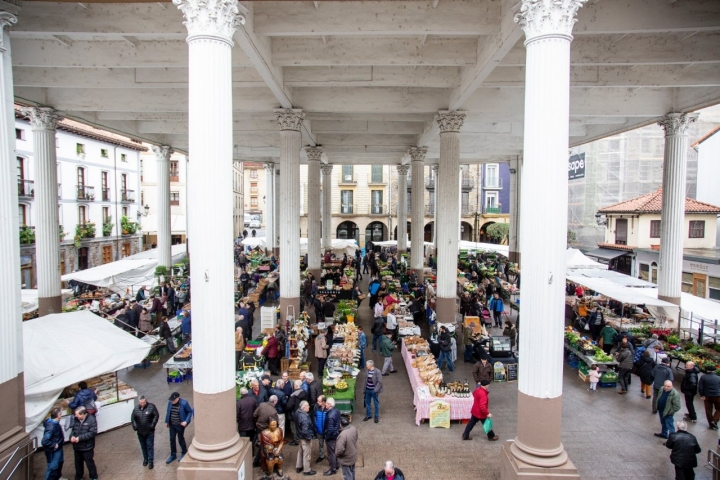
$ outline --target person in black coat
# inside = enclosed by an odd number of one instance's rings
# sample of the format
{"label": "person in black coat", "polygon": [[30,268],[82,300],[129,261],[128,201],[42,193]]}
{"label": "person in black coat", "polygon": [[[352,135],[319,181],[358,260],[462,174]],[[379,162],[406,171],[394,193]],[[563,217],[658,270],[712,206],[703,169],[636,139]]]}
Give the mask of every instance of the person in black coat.
{"label": "person in black coat", "polygon": [[159,420],[159,414],[155,405],[148,402],[145,395],[138,396],[138,404],[134,409],[131,415],[131,420],[132,428],[137,434],[143,456],[143,466],[149,466],[149,470],[154,468],[154,437],[156,425]]}
{"label": "person in black coat", "polygon": [[698,375],[700,371],[691,360],[686,363],[685,375],[681,384],[681,392],[684,394],[686,406],[688,413],[684,417],[692,422],[696,424],[697,418],[697,414],[693,402],[698,390]]}
{"label": "person in black coat", "polygon": [[94,456],[95,438],[97,434],[97,422],[94,415],[88,414],[85,407],[82,406],[75,409],[70,441],[73,445],[74,457],[76,473],[75,478],[81,480],[84,476],[84,465],[87,464],[89,475],[91,479],[97,479],[98,477],[96,465],[94,461]]}
{"label": "person in black coat", "polygon": [[236,403],[237,414],[236,413],[239,436],[250,438],[250,443],[254,442],[255,432],[255,427],[254,414],[257,404],[255,397],[249,395],[248,390],[244,387],[240,389],[241,397]]}
{"label": "person in black coat", "polygon": [[679,421],[676,425],[677,431],[669,435],[668,439],[665,443],[666,447],[672,450],[670,455],[671,463],[675,466],[676,480],[691,480],[695,478],[694,469],[697,465],[697,454],[701,453],[701,448],[698,443],[696,437],[686,431],[688,425],[683,421]]}
{"label": "person in black coat", "polygon": [[654,379],[653,371],[655,366],[655,362],[652,358],[649,351],[645,350],[639,359],[635,362],[636,372],[641,381],[641,392],[645,395],[648,400],[652,395],[652,386]]}
{"label": "person in black coat", "polygon": [[263,403],[268,401],[269,396],[266,389],[264,385],[260,383],[255,379],[253,379],[250,384],[251,388],[248,392],[248,395],[252,397],[256,400],[256,405]]}

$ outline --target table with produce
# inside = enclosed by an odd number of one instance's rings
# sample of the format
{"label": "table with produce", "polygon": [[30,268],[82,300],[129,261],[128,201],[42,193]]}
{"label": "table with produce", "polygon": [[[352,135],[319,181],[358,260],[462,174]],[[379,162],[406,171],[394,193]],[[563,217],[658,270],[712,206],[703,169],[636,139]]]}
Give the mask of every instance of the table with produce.
{"label": "table with produce", "polygon": [[358,343],[358,330],[354,323],[335,325],[334,330],[333,343],[329,352],[322,381],[324,394],[335,399],[337,409],[346,414],[352,414],[354,410],[356,378],[360,371],[358,365],[360,358],[360,353]]}

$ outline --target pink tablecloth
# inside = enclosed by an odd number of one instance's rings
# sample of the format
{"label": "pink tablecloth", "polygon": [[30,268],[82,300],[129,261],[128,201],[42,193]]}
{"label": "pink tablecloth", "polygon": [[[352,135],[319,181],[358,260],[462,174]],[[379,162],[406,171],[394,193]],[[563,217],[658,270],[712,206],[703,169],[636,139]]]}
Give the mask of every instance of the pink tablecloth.
{"label": "pink tablecloth", "polygon": [[[439,399],[428,395],[419,393],[417,388],[426,387],[420,376],[417,368],[412,367],[412,354],[407,350],[404,342],[402,343],[401,353],[405,363],[414,396],[413,402],[415,406],[416,414],[416,424],[419,425],[423,419],[429,419],[429,413],[430,403]],[[458,398],[450,396],[446,396],[441,399],[448,402],[450,406],[450,416],[451,420],[458,420],[469,419],[471,416],[471,410],[473,402],[473,398]]]}

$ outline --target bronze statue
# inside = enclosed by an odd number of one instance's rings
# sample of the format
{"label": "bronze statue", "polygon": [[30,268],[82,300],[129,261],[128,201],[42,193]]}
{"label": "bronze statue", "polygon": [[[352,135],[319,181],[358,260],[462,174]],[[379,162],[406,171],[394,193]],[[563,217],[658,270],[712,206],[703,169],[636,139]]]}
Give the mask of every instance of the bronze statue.
{"label": "bronze statue", "polygon": [[283,463],[282,449],[284,445],[283,431],[278,428],[277,420],[271,420],[267,429],[263,430],[260,437],[261,443],[261,468],[267,474],[263,479],[268,480],[272,479],[275,468],[277,466],[277,473],[280,479],[285,479],[282,469]]}

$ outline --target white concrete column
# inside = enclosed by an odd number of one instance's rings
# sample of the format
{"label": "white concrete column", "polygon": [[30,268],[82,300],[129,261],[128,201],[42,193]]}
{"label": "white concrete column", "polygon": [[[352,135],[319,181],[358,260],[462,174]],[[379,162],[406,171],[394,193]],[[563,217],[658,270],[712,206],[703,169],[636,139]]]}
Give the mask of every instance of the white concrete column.
{"label": "white concrete column", "polygon": [[658,274],[658,298],[679,305],[681,294],[683,255],[683,240],[685,233],[685,198],[688,140],[687,129],[690,123],[695,122],[698,117],[698,113],[670,113],[657,123],[665,129],[665,142],[663,167],[662,198],[659,265]]}
{"label": "white concrete column", "polygon": [[322,147],[305,147],[306,152],[308,159],[308,205],[307,209],[308,219],[308,269],[315,277],[318,283],[320,279],[321,265],[321,220],[320,197],[320,162],[323,151]]}
{"label": "white concrete column", "polygon": [[244,478],[252,477],[249,443],[237,435],[235,417],[235,357],[233,337],[234,324],[233,197],[233,177],[218,172],[226,172],[233,162],[232,39],[237,26],[245,20],[239,14],[237,0],[218,0],[211,2],[192,0],[173,0],[184,15],[188,31],[189,61],[189,154],[193,159],[189,164],[192,186],[187,204],[192,235],[191,254],[193,320],[193,390],[195,437],[176,474],[179,480],[221,479],[225,480],[238,479],[240,464],[245,463]]}
{"label": "white concrete column", "polygon": [[519,212],[520,190],[519,186],[521,161],[517,158],[508,162],[510,173],[510,194],[509,229],[509,260],[515,263],[519,263],[520,259],[519,242]]}
{"label": "white concrete column", "polygon": [[[28,436],[25,432],[24,379],[23,356],[22,313],[20,298],[20,262],[17,173],[15,169],[15,162],[9,160],[15,158],[15,121],[10,37],[5,28],[16,23],[16,16],[8,12],[0,12],[0,153],[3,159],[0,163],[0,263],[2,270],[0,277],[0,398],[4,399],[4,420],[0,428],[0,436],[5,452],[12,452],[16,446],[26,441]],[[27,467],[23,464],[19,471]]]}
{"label": "white concrete column", "polygon": [[[585,0],[522,0],[521,10],[515,18],[525,32],[526,60],[524,152],[525,160],[522,176],[523,198],[520,230],[524,232],[543,232],[543,235],[521,236],[520,246],[524,259],[522,272],[523,306],[519,350],[526,361],[520,362],[518,389],[518,433],[516,438],[503,445],[501,476],[502,480],[534,477],[547,479],[579,477],[561,442],[562,405],[565,260],[567,221],[567,157],[569,130],[569,82],[571,33],[577,11]],[[548,211],[563,213],[548,217]],[[549,191],[546,185],[554,185]]]}
{"label": "white concrete column", "polygon": [[265,196],[265,211],[264,220],[265,226],[266,248],[268,252],[273,252],[276,245],[275,241],[277,234],[275,230],[275,176],[275,165],[272,163],[267,163],[264,165],[265,177],[265,185],[266,189]]}
{"label": "white concrete column", "polygon": [[410,169],[410,165],[397,165],[398,179],[398,192],[397,215],[397,248],[398,254],[407,252],[407,174]]}
{"label": "white concrete column", "polygon": [[[459,196],[460,186],[460,170],[459,166],[460,152],[460,129],[464,121],[466,113],[462,111],[449,111],[445,110],[438,113],[436,120],[439,124],[440,138],[439,177],[435,185],[438,201],[436,205],[437,235],[437,290],[436,313],[439,322],[448,323],[455,323],[457,309],[456,305],[457,279],[457,261],[459,233],[458,221],[460,212]],[[442,211],[442,215],[438,215],[438,211]]]}
{"label": "white concrete column", "polygon": [[55,139],[57,123],[62,119],[54,109],[45,107],[23,108],[22,113],[29,118],[33,132],[33,139],[35,174],[35,195],[36,223],[35,227],[36,249],[36,265],[38,296],[38,312],[40,316],[55,313],[61,313],[62,306],[60,272],[60,254],[58,210],[57,165],[56,143]]}
{"label": "white concrete column", "polygon": [[158,207],[157,218],[157,236],[158,266],[166,266],[169,270],[172,268],[171,239],[171,218],[170,195],[170,156],[173,150],[168,146],[152,146],[152,150],[156,157],[157,173],[157,203]]}
{"label": "white concrete column", "polygon": [[437,231],[438,209],[438,187],[439,165],[436,164],[431,167],[434,175],[434,188],[432,194],[434,196],[433,229],[433,235],[432,240],[436,257],[437,255]]}
{"label": "white concrete column", "polygon": [[414,269],[418,277],[418,281],[422,281],[424,270],[423,266],[424,254],[424,192],[425,188],[424,183],[424,162],[427,151],[427,147],[414,147],[409,149],[409,154],[411,158],[412,178],[412,183],[411,200],[412,204],[411,219],[411,253],[410,268]]}
{"label": "white concrete column", "polygon": [[300,169],[301,127],[305,115],[301,109],[276,109],[275,112],[280,128],[281,143],[280,148],[280,184],[278,190],[278,200],[277,211],[279,215],[280,251],[280,303],[281,319],[287,320],[286,316],[289,306],[294,307],[294,315],[299,315],[300,279],[300,231],[299,218],[300,192]]}
{"label": "white concrete column", "polygon": [[320,168],[322,173],[322,248],[324,252],[330,249],[332,245],[332,178],[333,164],[321,164]]}
{"label": "white concrete column", "polygon": [[[273,193],[274,195],[274,204],[273,202],[274,211],[273,215],[274,221],[274,242],[273,253],[277,257],[279,256],[280,238],[279,234],[280,232],[280,219],[281,221],[279,210],[280,206],[279,201],[279,194],[281,187],[281,175],[282,173],[279,167],[279,164],[275,164]],[[298,228],[298,237],[300,236],[299,231],[299,225]]]}

